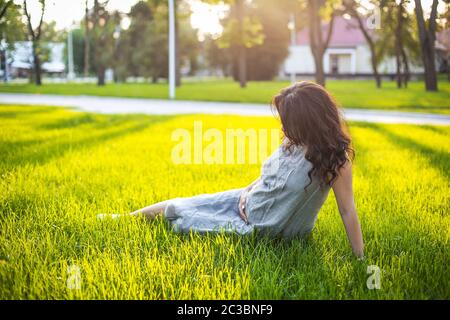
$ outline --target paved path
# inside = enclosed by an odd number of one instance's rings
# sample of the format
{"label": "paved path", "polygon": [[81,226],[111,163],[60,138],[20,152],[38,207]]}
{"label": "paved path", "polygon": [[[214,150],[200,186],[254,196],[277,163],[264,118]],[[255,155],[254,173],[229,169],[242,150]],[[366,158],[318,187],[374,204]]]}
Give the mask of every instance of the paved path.
{"label": "paved path", "polygon": [[[74,107],[83,111],[99,113],[114,114],[134,113],[147,114],[228,114],[250,116],[274,116],[268,105],[259,104],[193,101],[177,101],[150,99],[126,98],[86,96],[74,96],[30,94],[0,93],[0,103],[19,104],[27,104],[46,105],[68,107]],[[375,110],[353,109],[345,109],[344,113],[347,120],[363,121],[382,123],[436,124],[439,125],[450,125],[450,115],[427,114],[423,113],[403,112]]]}

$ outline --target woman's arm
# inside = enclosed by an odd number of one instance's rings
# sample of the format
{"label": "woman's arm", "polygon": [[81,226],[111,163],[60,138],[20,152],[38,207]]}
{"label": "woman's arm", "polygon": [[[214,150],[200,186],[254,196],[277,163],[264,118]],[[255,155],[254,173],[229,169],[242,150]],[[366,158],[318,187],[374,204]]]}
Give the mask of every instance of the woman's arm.
{"label": "woman's arm", "polygon": [[364,250],[363,237],[356,210],[353,193],[352,184],[352,166],[350,162],[347,162],[340,170],[337,178],[332,187],[336,198],[337,203],[346,231],[349,240],[353,250],[354,254],[360,258],[364,257]]}

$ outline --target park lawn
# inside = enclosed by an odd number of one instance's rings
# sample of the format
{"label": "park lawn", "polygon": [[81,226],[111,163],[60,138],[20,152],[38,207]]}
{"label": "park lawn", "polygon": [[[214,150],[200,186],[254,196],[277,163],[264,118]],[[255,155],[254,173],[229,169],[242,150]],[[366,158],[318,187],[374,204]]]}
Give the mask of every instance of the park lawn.
{"label": "park lawn", "polygon": [[[373,81],[365,80],[329,80],[326,87],[331,91],[341,105],[346,108],[381,109],[392,110],[450,114],[450,82],[441,79],[440,84],[440,92],[425,92],[423,82],[411,82],[408,89],[397,89],[394,82],[383,82],[383,89],[376,89]],[[235,82],[224,80],[220,81],[186,82],[177,89],[177,98],[181,100],[193,100],[260,103],[268,104],[272,96],[290,83],[281,81],[263,82],[249,82],[248,87],[243,89]],[[108,84],[103,87],[99,87],[94,84],[45,84],[40,87],[29,84],[0,84],[0,92],[31,93],[73,95],[86,95],[166,99],[169,94],[166,83],[154,84],[133,83],[115,84]]]}
{"label": "park lawn", "polygon": [[[96,220],[96,214],[104,212],[124,213],[167,198],[207,193],[245,186],[258,176],[260,164],[232,165],[174,165],[171,159],[172,147],[178,142],[170,140],[172,132],[182,127],[192,131],[194,121],[203,121],[203,129],[250,128],[277,128],[277,121],[270,118],[200,115],[166,116],[122,116],[79,113],[65,109],[39,106],[0,106],[0,299],[305,299],[450,299],[449,246],[450,224],[449,214],[450,126],[423,126],[352,123],[350,129],[355,142],[354,182],[355,198],[366,242],[366,261],[358,261],[352,256],[332,193],[320,213],[316,227],[308,240],[283,241],[223,234],[201,236],[197,234],[183,235],[174,233],[163,219],[147,222],[142,219]],[[377,265],[381,270],[381,290],[369,290],[366,285],[368,265]],[[73,268],[80,268],[81,290],[67,289],[73,276]]]}

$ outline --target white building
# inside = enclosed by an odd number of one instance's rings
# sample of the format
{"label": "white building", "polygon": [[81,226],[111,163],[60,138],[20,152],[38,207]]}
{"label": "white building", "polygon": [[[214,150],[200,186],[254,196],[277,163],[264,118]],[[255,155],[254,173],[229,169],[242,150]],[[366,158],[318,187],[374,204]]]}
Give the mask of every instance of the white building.
{"label": "white building", "polygon": [[[355,19],[347,19],[343,17],[336,17],[334,23],[332,35],[330,39],[329,45],[324,55],[324,70],[327,75],[336,76],[372,76],[371,56],[371,52],[362,32],[359,28]],[[297,33],[296,38],[296,44],[290,46],[290,53],[283,66],[283,73],[288,74],[294,73],[297,75],[310,75],[314,74],[315,68],[314,62],[309,43],[309,30],[306,28]],[[378,70],[381,74],[392,75],[396,73],[396,69],[395,58],[387,58],[379,63]],[[410,68],[412,74],[423,72],[423,67],[411,64]],[[323,25],[324,40],[328,29],[328,25]]]}
{"label": "white building", "polygon": [[[29,41],[22,41],[14,43],[14,49],[12,52],[8,52],[8,65],[10,74],[16,77],[27,77],[32,70],[33,64],[32,43]],[[45,43],[44,45],[49,49],[49,58],[47,62],[42,63],[42,71],[49,74],[58,74],[60,75],[64,73],[66,69],[64,61],[64,55],[65,43]]]}

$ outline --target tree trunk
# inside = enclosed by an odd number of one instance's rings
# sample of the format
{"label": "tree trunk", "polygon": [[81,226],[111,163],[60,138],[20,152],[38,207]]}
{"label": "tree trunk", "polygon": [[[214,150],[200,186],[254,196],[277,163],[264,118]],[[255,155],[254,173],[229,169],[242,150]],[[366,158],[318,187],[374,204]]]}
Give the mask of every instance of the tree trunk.
{"label": "tree trunk", "polygon": [[312,54],[314,59],[315,67],[315,82],[325,87],[326,83],[325,71],[323,64],[323,59],[324,55],[329,43],[333,30],[334,18],[334,14],[332,14],[331,19],[328,26],[328,31],[325,41],[323,38],[320,13],[321,6],[321,2],[316,0],[308,0],[309,29],[310,46]]}
{"label": "tree trunk", "polygon": [[100,86],[104,86],[105,84],[105,68],[102,66],[98,66],[97,75],[97,85]]}
{"label": "tree trunk", "polygon": [[396,63],[396,81],[397,87],[398,89],[402,88],[402,80],[401,65],[400,52],[399,54],[397,47],[396,49],[395,59]]}
{"label": "tree trunk", "polygon": [[181,73],[180,66],[181,68],[180,53],[180,49],[179,26],[179,22],[177,17],[178,5],[178,1],[176,0],[174,1],[175,21],[175,69],[176,73],[175,82],[176,87],[182,86],[181,85]]}
{"label": "tree trunk", "polygon": [[5,16],[8,8],[13,2],[12,0],[11,1],[7,1],[0,10],[0,20]]}
{"label": "tree trunk", "polygon": [[410,79],[410,70],[409,63],[405,48],[403,46],[401,49],[401,53],[404,70],[403,83],[405,88],[409,87],[408,86],[408,83]]}
{"label": "tree trunk", "polygon": [[434,49],[426,48],[422,48],[423,52],[427,52],[428,53],[424,54],[423,61],[424,59],[425,78],[425,82],[426,90],[429,91],[436,91],[438,90],[437,81],[437,77],[435,67],[434,53]]}
{"label": "tree trunk", "polygon": [[40,54],[39,49],[39,43],[41,35],[41,27],[43,22],[43,18],[45,10],[45,1],[40,2],[42,5],[40,19],[36,31],[34,31],[31,21],[31,17],[28,11],[27,6],[27,2],[24,0],[23,5],[24,12],[27,20],[28,32],[30,39],[31,37],[32,45],[33,64],[35,84],[39,87],[42,83],[41,78],[41,63],[39,55]]}
{"label": "tree trunk", "polygon": [[378,73],[377,64],[375,53],[376,52],[372,52],[371,57],[371,63],[374,76],[376,82],[376,86],[377,88],[381,88],[382,84],[382,82],[380,74]]}
{"label": "tree trunk", "polygon": [[246,51],[244,46],[240,44],[239,49],[239,77],[240,87],[245,89],[247,80],[246,79]]}
{"label": "tree trunk", "polygon": [[[0,50],[0,65],[5,66],[4,69],[3,78],[4,82],[7,82],[7,69],[6,62],[7,64],[6,57],[6,50]],[[1,66],[0,68],[1,70]]]}
{"label": "tree trunk", "polygon": [[446,63],[446,68],[447,76],[447,80],[450,81],[450,70],[449,61],[447,58]]}
{"label": "tree trunk", "polygon": [[427,91],[437,91],[438,89],[436,69],[435,62],[435,48],[434,48],[436,25],[437,6],[438,2],[437,0],[433,0],[431,13],[427,28],[423,14],[422,4],[420,0],[415,0],[415,10],[419,33],[419,37],[421,45],[422,59],[424,67],[424,73],[425,87]]}
{"label": "tree trunk", "polygon": [[325,80],[323,66],[323,56],[320,52],[320,45],[322,37],[321,28],[320,29],[321,20],[319,14],[319,7],[316,0],[308,0],[309,20],[309,28],[310,48],[313,56],[315,67],[315,82],[325,87]]}
{"label": "tree trunk", "polygon": [[351,2],[346,4],[344,3],[345,9],[349,12],[351,16],[357,20],[358,26],[368,44],[371,54],[371,65],[377,88],[381,88],[382,80],[380,75],[378,71],[378,63],[376,55],[374,40],[373,41],[372,37],[366,29],[364,25],[364,22],[357,10],[355,6],[356,4],[355,2]]}
{"label": "tree trunk", "polygon": [[[381,88],[382,84],[381,76],[380,75],[378,71],[378,63],[376,55],[375,45],[372,39],[369,34],[366,31],[362,33],[366,36],[365,37],[367,42],[368,42],[370,51],[371,53],[371,63],[373,74],[375,79],[376,85],[377,88]],[[364,27],[361,20],[360,27],[360,28],[364,28]]]}
{"label": "tree trunk", "polygon": [[34,77],[35,83],[38,87],[39,86],[42,84],[41,75],[41,65],[36,42],[33,42],[32,47],[33,45],[33,55],[34,73]]}
{"label": "tree trunk", "polygon": [[399,4],[397,6],[397,16],[395,30],[394,34],[395,38],[395,50],[396,72],[396,78],[397,88],[402,88],[402,82],[403,84],[402,77],[402,62],[401,58],[402,36],[402,25],[403,21],[402,16],[402,12],[403,0],[400,0]]}
{"label": "tree trunk", "polygon": [[97,29],[99,21],[99,14],[100,6],[98,0],[94,0],[93,15],[93,28],[92,33],[94,36],[93,42],[94,48],[94,54],[95,64],[97,67],[97,86],[105,86],[105,67],[101,64],[100,59],[101,52],[100,51],[102,47],[101,43],[102,39],[101,40],[101,35],[99,36]]}
{"label": "tree trunk", "polygon": [[315,82],[320,85],[324,87],[326,86],[326,80],[323,63],[323,55],[315,54],[314,53],[315,69]]}
{"label": "tree trunk", "polygon": [[88,13],[89,15],[88,8],[88,1],[86,0],[85,5],[85,34],[84,45],[85,43],[84,50],[84,75],[86,78],[89,74],[89,52],[90,48],[89,33],[89,18]]}
{"label": "tree trunk", "polygon": [[238,31],[241,38],[238,47],[238,56],[239,82],[241,88],[245,88],[247,80],[246,79],[246,55],[245,46],[243,42],[243,31],[244,9],[244,0],[236,0],[236,17],[238,24]]}

